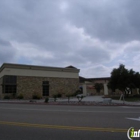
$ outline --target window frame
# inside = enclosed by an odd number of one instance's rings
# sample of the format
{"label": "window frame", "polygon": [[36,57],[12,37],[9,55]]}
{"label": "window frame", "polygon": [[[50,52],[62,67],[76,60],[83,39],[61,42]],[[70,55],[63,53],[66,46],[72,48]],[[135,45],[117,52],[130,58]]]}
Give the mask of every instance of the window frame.
{"label": "window frame", "polygon": [[42,81],[42,96],[49,96],[49,81]]}
{"label": "window frame", "polygon": [[2,93],[5,94],[12,94],[13,92],[13,94],[16,93],[17,93],[17,76],[9,75],[5,75],[4,77],[3,75],[2,86]]}

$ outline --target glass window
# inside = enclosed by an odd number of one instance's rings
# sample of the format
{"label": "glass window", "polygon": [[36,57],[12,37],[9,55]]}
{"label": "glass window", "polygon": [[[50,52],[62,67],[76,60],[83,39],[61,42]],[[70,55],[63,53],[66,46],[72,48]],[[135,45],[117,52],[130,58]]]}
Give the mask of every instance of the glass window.
{"label": "glass window", "polygon": [[43,94],[43,96],[49,96],[49,81],[43,81],[42,83],[42,87],[43,89],[42,88]]}
{"label": "glass window", "polygon": [[3,93],[16,93],[17,87],[16,82],[17,84],[17,77],[15,76],[4,76],[3,79],[2,89]]}

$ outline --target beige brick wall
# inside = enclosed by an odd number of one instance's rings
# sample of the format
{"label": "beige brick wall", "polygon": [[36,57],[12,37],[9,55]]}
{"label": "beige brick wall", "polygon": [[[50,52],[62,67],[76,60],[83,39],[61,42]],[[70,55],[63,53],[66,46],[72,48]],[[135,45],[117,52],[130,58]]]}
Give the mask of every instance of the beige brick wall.
{"label": "beige brick wall", "polygon": [[37,77],[20,76],[17,76],[17,94],[23,94],[24,96],[24,98],[31,98],[34,93],[35,92],[40,95],[42,96],[42,81],[49,81],[49,92],[50,96],[53,94],[60,92],[67,93],[74,93],[79,87],[79,79],[77,78],[53,78]]}

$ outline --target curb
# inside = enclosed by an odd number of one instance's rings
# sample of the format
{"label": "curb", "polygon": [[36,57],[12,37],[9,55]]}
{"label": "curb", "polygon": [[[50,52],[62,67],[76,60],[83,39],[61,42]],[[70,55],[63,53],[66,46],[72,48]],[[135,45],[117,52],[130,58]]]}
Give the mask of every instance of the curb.
{"label": "curb", "polygon": [[68,102],[70,103],[66,102],[62,103],[63,102],[52,102],[48,103],[42,102],[12,102],[8,101],[10,102],[0,102],[0,104],[26,104],[30,105],[28,104],[33,105],[59,105],[74,106],[129,106],[136,107],[140,107],[140,105],[125,104],[121,103],[123,104],[119,103],[115,103],[107,104],[95,102],[91,103],[90,101],[90,103],[88,102],[84,103],[86,102],[79,102],[81,103],[77,102],[76,103]]}

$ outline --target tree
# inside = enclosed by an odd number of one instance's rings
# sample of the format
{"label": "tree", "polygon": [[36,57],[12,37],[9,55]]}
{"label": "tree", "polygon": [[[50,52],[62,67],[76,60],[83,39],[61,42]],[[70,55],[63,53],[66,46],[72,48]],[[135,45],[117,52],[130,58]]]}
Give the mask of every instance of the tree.
{"label": "tree", "polygon": [[103,84],[101,83],[95,83],[95,85],[94,86],[97,92],[100,93],[100,90],[103,89]]}
{"label": "tree", "polygon": [[65,96],[69,99],[68,100],[69,103],[70,99],[73,95],[74,94],[68,94],[68,92]]}
{"label": "tree", "polygon": [[137,72],[133,71],[133,69],[128,70],[128,69],[125,68],[125,65],[121,64],[120,64],[119,68],[116,68],[112,70],[111,74],[111,78],[108,84],[109,87],[113,90],[118,89],[124,92],[125,92],[126,87],[129,87],[130,89],[135,88],[140,88],[140,74]]}

